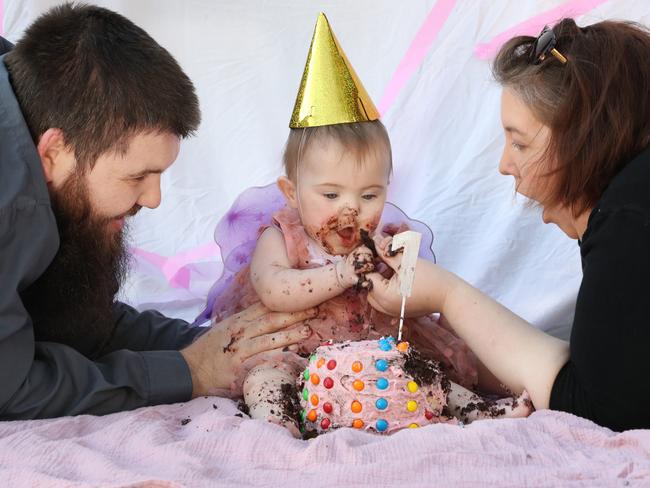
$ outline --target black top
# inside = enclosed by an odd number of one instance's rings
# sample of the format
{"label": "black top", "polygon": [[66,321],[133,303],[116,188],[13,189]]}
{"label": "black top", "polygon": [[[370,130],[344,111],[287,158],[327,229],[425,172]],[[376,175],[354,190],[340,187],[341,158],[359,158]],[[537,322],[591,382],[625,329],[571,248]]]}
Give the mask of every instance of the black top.
{"label": "black top", "polygon": [[[178,350],[191,342],[203,329],[189,327],[185,321],[166,318],[153,310],[141,313],[117,301],[114,308],[115,332],[96,360],[92,360],[67,345],[35,340],[32,320],[19,295],[42,274],[52,261],[59,247],[59,237],[40,160],[10,83],[3,58],[0,58],[0,420],[29,419],[88,413],[103,414],[155,404],[185,401],[191,399],[192,383],[189,368]],[[0,38],[0,51],[12,47]],[[79,323],[81,330],[89,324]]]}
{"label": "black top", "polygon": [[559,372],[551,391],[550,408],[575,414],[617,431],[638,428],[650,428],[650,148],[646,150],[625,166],[612,181],[591,213],[581,245],[583,278],[577,299],[575,316],[570,341],[570,360]]}

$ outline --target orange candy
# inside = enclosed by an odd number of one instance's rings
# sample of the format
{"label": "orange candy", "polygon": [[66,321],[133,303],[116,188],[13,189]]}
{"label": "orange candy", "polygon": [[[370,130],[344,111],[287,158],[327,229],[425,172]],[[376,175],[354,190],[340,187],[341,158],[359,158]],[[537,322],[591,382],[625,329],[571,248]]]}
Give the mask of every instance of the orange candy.
{"label": "orange candy", "polygon": [[356,380],[353,382],[353,386],[355,390],[360,391],[364,389],[364,382],[360,380]]}
{"label": "orange candy", "polygon": [[318,405],[319,401],[319,398],[317,394],[312,394],[310,398],[311,403],[315,406]]}
{"label": "orange candy", "polygon": [[354,419],[352,423],[352,426],[355,428],[359,429],[363,427],[364,425],[364,424],[363,420],[359,419]]}
{"label": "orange candy", "polygon": [[362,405],[359,401],[355,400],[354,400],[351,405],[351,409],[353,413],[358,413],[362,411]]}
{"label": "orange candy", "polygon": [[320,358],[317,362],[317,368],[319,368],[325,363],[325,359],[324,358]]}
{"label": "orange candy", "polygon": [[313,409],[309,411],[307,415],[307,419],[312,422],[315,422],[317,418],[317,413],[315,409]]}
{"label": "orange candy", "polygon": [[320,379],[318,375],[319,374],[313,373],[310,378],[313,385],[318,385],[320,381]]}
{"label": "orange candy", "polygon": [[358,373],[358,372],[362,371],[363,367],[362,363],[360,361],[356,361],[352,363],[351,368],[354,372]]}
{"label": "orange candy", "polygon": [[398,351],[405,353],[408,351],[409,347],[409,343],[407,342],[400,342],[397,346]]}

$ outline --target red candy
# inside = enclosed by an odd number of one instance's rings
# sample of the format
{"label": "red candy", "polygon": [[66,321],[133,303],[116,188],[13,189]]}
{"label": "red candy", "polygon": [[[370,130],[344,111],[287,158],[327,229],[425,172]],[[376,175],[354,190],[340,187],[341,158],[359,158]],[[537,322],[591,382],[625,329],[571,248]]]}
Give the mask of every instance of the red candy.
{"label": "red candy", "polygon": [[332,403],[327,402],[323,404],[323,409],[325,413],[329,414],[332,412],[333,408],[331,404]]}
{"label": "red candy", "polygon": [[432,420],[434,416],[433,412],[430,411],[425,409],[425,418],[428,420]]}
{"label": "red candy", "polygon": [[327,377],[323,380],[323,384],[325,388],[330,389],[334,386],[334,382],[332,378],[328,377]]}
{"label": "red candy", "polygon": [[330,427],[331,423],[329,419],[327,418],[323,418],[321,422],[321,427],[323,430],[327,430]]}
{"label": "red candy", "polygon": [[327,368],[330,370],[332,370],[336,368],[337,363],[336,361],[332,359],[327,362]]}

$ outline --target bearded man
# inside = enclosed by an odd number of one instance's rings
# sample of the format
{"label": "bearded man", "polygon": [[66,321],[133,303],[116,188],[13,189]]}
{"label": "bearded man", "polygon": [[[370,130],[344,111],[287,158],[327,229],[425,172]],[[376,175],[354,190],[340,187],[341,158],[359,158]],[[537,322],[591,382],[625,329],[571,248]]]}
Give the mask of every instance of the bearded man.
{"label": "bearded man", "polygon": [[271,313],[258,305],[211,329],[193,328],[181,320],[169,319],[154,311],[140,312],[114,299],[127,270],[126,231],[129,219],[143,207],[156,208],[161,200],[160,177],[178,156],[180,140],[193,134],[199,125],[200,114],[194,86],[171,55],[135,24],[114,12],[94,6],[63,4],[40,16],[13,47],[2,38],[0,65],[0,307],[0,420],[27,419],[83,414],[104,414],[149,405],[184,401],[230,386],[239,365],[254,354],[294,344],[310,333],[307,327],[282,330],[315,314],[314,310],[292,314]]}

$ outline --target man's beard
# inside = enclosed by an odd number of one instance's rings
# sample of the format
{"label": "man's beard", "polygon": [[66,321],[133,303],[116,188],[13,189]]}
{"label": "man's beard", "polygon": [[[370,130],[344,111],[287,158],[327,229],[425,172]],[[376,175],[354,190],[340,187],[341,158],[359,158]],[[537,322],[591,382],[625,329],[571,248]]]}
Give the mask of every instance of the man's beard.
{"label": "man's beard", "polygon": [[86,184],[81,175],[74,174],[57,190],[50,190],[51,206],[56,219],[60,238],[60,248],[45,273],[20,295],[33,322],[36,341],[48,341],[66,344],[90,358],[97,357],[113,336],[116,320],[113,309],[116,295],[128,269],[128,255],[124,230],[110,231],[112,219],[98,216],[93,212]]}

